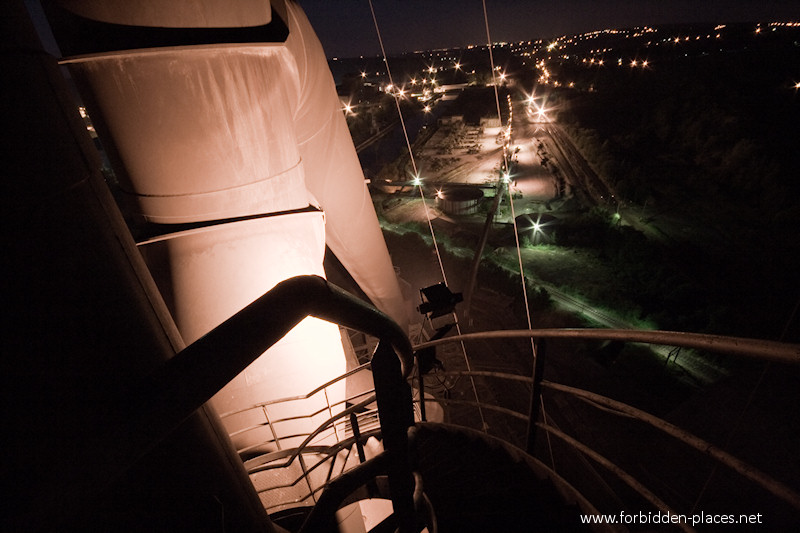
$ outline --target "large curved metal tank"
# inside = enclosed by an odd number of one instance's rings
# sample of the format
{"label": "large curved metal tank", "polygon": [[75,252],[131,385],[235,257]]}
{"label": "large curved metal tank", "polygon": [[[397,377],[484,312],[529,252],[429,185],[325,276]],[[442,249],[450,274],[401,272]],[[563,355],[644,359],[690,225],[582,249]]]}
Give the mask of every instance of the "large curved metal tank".
{"label": "large curved metal tank", "polygon": [[[300,274],[325,275],[322,262],[327,244],[376,306],[404,325],[408,322],[403,299],[341,110],[323,50],[301,10],[294,2],[244,1],[234,15],[219,7],[227,2],[205,0],[188,8],[186,2],[165,3],[137,2],[136,7],[117,0],[63,1],[50,12],[69,56],[64,61],[77,83],[135,214],[160,233],[139,246],[186,342],[191,343],[282,280]],[[224,412],[277,398],[302,394],[346,371],[345,356],[337,326],[315,319],[307,319],[213,399],[212,405]],[[333,396],[342,399],[343,389]]]}

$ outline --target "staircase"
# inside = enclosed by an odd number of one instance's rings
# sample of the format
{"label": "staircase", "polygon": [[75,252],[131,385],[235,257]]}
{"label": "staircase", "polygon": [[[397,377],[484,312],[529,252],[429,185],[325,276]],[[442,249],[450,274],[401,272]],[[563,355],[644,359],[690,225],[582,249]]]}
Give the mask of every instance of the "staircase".
{"label": "staircase", "polygon": [[522,452],[516,453],[495,439],[468,429],[440,424],[423,423],[417,425],[414,439],[419,471],[422,476],[424,489],[434,508],[440,533],[469,531],[492,532],[581,531],[578,505],[567,505],[551,480],[534,472],[534,466]]}
{"label": "staircase", "polygon": [[[476,531],[491,532],[582,531],[578,506],[570,504],[534,460],[520,451],[496,439],[475,431],[446,424],[418,423],[412,433],[412,454],[416,459],[417,470],[421,476],[423,489],[431,504],[438,531],[443,533]],[[300,532],[305,519],[313,508],[313,500],[300,498],[295,506],[275,507],[270,516],[273,522],[291,532]],[[372,492],[360,489],[345,499],[351,502],[367,497],[390,499],[385,476],[378,476],[371,485]],[[281,475],[281,471],[272,471],[270,475]],[[371,531],[383,531],[380,526]],[[252,476],[265,476],[263,472]],[[427,531],[435,531],[429,526]]]}
{"label": "staircase", "polygon": [[[408,379],[413,368],[410,359],[402,359],[386,341],[380,340],[370,361],[302,396],[273,400],[246,409],[264,412],[263,420],[255,418],[231,436],[238,439],[251,430],[273,437],[261,446],[238,449],[259,499],[279,531],[299,532],[338,532],[337,520],[345,520],[350,533],[394,531],[399,521],[406,532],[516,531],[625,531],[625,525],[595,524],[590,528],[581,523],[581,514],[600,516],[597,507],[552,470],[516,446],[489,433],[460,426],[414,420],[412,386],[425,393],[423,378]],[[471,376],[494,379],[498,388],[520,382],[527,385],[528,405],[538,405],[542,389],[567,394],[610,412],[644,423],[689,446],[707,454],[795,509],[800,509],[800,496],[791,488],[696,437],[645,412],[591,392],[541,380],[541,371],[536,372],[539,379],[501,372],[476,370],[440,373],[440,378]],[[703,348],[709,346],[738,353],[762,353],[779,360],[795,358],[797,346],[683,333],[576,330],[482,332],[484,338],[541,337],[598,338]],[[482,407],[526,424],[528,448],[539,430],[580,453],[583,461],[591,461],[634,492],[634,499],[658,513],[680,514],[674,508],[623,469],[576,438],[545,422],[530,418],[532,410],[527,413],[488,403]],[[348,387],[348,397],[340,403],[328,403],[311,416],[330,412],[331,417],[311,433],[290,435],[287,441],[273,427],[285,421],[267,414],[272,405],[314,397],[339,381],[369,371],[376,388]],[[468,401],[443,396],[427,403],[446,409],[472,404]],[[395,515],[372,513],[382,499],[391,501]],[[417,351],[458,338],[418,344]],[[385,453],[379,445],[366,452],[358,444],[369,446],[381,439]],[[671,529],[692,532],[691,524],[682,523]],[[538,342],[538,362],[544,359],[543,342]],[[388,491],[391,480],[401,485],[400,490]],[[223,423],[241,412],[222,414]],[[616,513],[614,506],[604,506],[602,513]],[[586,480],[570,475],[576,485]],[[359,501],[360,513],[350,506]],[[362,524],[362,514],[370,515]]]}

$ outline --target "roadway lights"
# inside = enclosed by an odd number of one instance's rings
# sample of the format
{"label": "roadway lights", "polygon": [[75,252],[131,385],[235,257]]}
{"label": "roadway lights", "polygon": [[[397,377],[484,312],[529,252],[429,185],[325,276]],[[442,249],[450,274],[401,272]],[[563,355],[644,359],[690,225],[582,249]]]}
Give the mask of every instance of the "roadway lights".
{"label": "roadway lights", "polygon": [[418,176],[417,176],[413,178],[412,183],[413,186],[421,186],[422,182],[421,178]]}

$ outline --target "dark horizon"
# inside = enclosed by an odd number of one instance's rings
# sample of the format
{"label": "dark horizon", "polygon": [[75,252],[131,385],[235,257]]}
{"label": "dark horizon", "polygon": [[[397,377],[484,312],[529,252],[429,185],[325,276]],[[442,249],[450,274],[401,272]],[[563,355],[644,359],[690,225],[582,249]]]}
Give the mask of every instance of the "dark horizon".
{"label": "dark horizon", "polygon": [[[486,8],[492,42],[515,42],[549,38],[611,28],[621,28],[650,25],[706,23],[783,22],[800,20],[800,10],[797,3],[785,0],[757,1],[752,0],[695,2],[690,0],[669,1],[647,0],[607,0],[600,2],[577,0],[566,2],[547,0],[537,2],[511,0],[503,2],[486,1]],[[443,0],[435,2],[374,0],[373,5],[387,53],[392,54],[425,50],[482,45],[487,43],[482,3],[476,0],[470,2]],[[344,0],[333,2],[322,0],[299,0],[300,4],[306,12],[322,43],[328,57],[351,57],[379,55],[380,49],[368,1],[362,0]]]}

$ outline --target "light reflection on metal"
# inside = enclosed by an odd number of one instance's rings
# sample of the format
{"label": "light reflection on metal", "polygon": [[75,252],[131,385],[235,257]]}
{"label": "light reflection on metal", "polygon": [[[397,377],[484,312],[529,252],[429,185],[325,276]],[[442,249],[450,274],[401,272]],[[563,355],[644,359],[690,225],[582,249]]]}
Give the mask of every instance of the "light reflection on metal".
{"label": "light reflection on metal", "polygon": [[[284,18],[288,33],[285,42],[240,44],[218,43],[83,54],[64,60],[90,105],[89,110],[107,147],[121,184],[143,220],[160,225],[161,236],[139,246],[186,342],[192,343],[283,280],[299,275],[324,276],[323,259],[327,245],[374,303],[404,326],[408,319],[407,310],[382,237],[322,47],[301,9],[295,3],[276,1],[273,12]],[[321,320],[308,318],[231,382],[212,402],[221,411],[303,391],[345,371],[345,358],[338,327]],[[179,5],[148,10],[149,1],[133,4],[112,0],[80,5],[64,0],[63,5],[95,21],[105,21],[113,11],[113,23],[168,28],[196,27],[199,23]],[[204,0],[199,6],[213,26],[232,27],[258,26],[269,22],[270,2],[250,0],[229,12],[226,2]],[[169,230],[172,224],[193,224],[192,231]],[[345,393],[342,385],[332,395],[338,397]]]}
{"label": "light reflection on metal", "polygon": [[561,329],[499,330],[468,334],[427,342],[414,346],[415,351],[449,342],[499,338],[562,338],[624,341],[691,348],[792,364],[800,364],[800,345],[764,340],[695,333],[647,330],[607,329],[586,329],[565,328]]}

